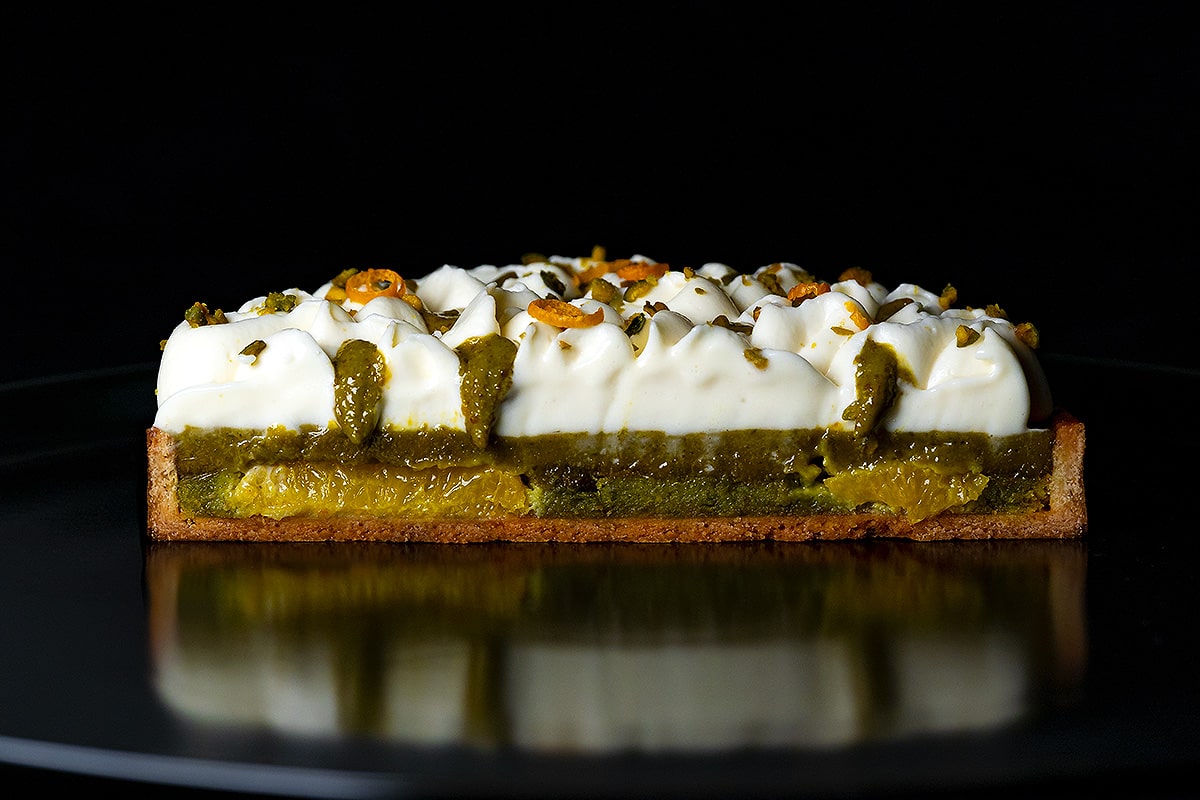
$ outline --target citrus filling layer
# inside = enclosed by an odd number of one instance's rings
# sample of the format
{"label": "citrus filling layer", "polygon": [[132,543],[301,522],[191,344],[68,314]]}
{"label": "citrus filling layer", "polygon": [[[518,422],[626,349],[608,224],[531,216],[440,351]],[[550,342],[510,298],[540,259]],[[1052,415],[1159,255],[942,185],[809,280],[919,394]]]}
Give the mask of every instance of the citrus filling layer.
{"label": "citrus filling layer", "polygon": [[502,518],[525,513],[528,509],[527,491],[518,474],[492,468],[440,468],[417,470],[391,466],[355,466],[303,462],[251,467],[243,474],[230,469],[182,479],[179,493],[181,509],[211,516],[242,518],[257,515],[274,518],[301,517],[361,516],[452,519]]}
{"label": "citrus filling layer", "polygon": [[357,445],[337,430],[188,430],[176,438],[180,509],[187,515],[241,518],[257,515],[272,517],[372,516],[417,519],[484,519],[523,516],[574,518],[789,515],[871,510],[919,519],[943,512],[972,511],[998,513],[1046,508],[1052,434],[1046,430],[993,438],[982,434],[880,433],[867,438],[824,431],[739,431],[675,436],[653,431],[595,435],[555,435],[496,440],[485,450],[475,449],[454,430],[378,434]]}

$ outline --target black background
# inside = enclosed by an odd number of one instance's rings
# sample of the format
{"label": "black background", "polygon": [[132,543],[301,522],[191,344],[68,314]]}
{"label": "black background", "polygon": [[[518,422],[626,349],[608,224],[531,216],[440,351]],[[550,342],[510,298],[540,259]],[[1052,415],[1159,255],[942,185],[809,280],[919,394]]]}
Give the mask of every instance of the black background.
{"label": "black background", "polygon": [[614,258],[640,252],[679,267],[719,260],[746,269],[786,259],[826,277],[858,264],[886,283],[954,284],[964,305],[1001,304],[1014,319],[1035,321],[1048,352],[1185,365],[1193,302],[1200,46],[1182,7],[1168,4],[869,4],[820,9],[724,2],[650,5],[558,4],[405,7],[393,17],[293,11],[277,15],[171,7],[120,18],[110,11],[6,18],[0,134],[0,238],[8,302],[2,318],[7,379],[156,360],[159,342],[194,300],[229,308],[266,291],[294,286],[311,290],[345,266],[391,266],[416,277],[445,264],[512,263],[527,251],[579,256],[601,243]]}

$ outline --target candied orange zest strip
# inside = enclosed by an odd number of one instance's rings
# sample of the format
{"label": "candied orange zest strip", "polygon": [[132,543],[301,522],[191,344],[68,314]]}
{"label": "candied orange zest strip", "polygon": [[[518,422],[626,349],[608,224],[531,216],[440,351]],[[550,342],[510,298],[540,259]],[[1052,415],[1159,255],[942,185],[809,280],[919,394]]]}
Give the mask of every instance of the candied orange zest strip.
{"label": "candied orange zest strip", "polygon": [[576,275],[576,280],[579,285],[584,285],[597,278],[601,277],[609,272],[610,268],[609,262],[601,261],[593,261],[585,269]]}
{"label": "candied orange zest strip", "polygon": [[582,328],[594,326],[604,321],[604,311],[599,308],[587,315],[579,307],[567,302],[551,298],[532,300],[527,309],[532,317],[541,322],[562,328]]}
{"label": "candied orange zest strip", "polygon": [[662,278],[669,270],[669,265],[664,263],[644,262],[634,262],[626,260],[622,260],[616,271],[619,278],[624,281],[632,281],[643,280],[649,277]]}
{"label": "candied orange zest strip", "polygon": [[846,301],[845,307],[851,319],[860,330],[864,330],[871,325],[871,320],[855,302],[851,301]]}
{"label": "candied orange zest strip", "polygon": [[402,297],[406,291],[404,282],[400,275],[393,270],[376,268],[358,272],[347,280],[345,288],[347,298],[352,301],[364,304],[377,297]]}
{"label": "candied orange zest strip", "polygon": [[818,282],[805,282],[799,283],[794,286],[788,291],[787,296],[788,300],[793,302],[806,300],[831,291],[831,287],[829,283],[822,281]]}
{"label": "candied orange zest strip", "polygon": [[838,280],[843,281],[853,280],[863,286],[867,286],[874,281],[871,271],[861,267],[850,267],[841,273]]}
{"label": "candied orange zest strip", "polygon": [[577,285],[582,286],[601,276],[606,275],[610,268],[610,264],[606,259],[606,250],[602,245],[597,245],[592,248],[591,256],[583,258],[580,265],[581,269],[574,277]]}

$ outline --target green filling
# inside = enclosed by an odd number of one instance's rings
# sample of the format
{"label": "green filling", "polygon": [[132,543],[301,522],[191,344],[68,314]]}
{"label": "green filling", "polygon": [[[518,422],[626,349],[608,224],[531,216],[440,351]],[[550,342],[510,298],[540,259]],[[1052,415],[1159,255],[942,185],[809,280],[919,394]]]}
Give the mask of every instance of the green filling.
{"label": "green filling", "polygon": [[493,334],[467,340],[459,346],[462,404],[467,430],[473,445],[480,450],[486,449],[497,408],[511,385],[513,366],[517,349],[516,344],[504,337]]}
{"label": "green filling", "polygon": [[901,367],[894,347],[868,339],[855,359],[856,369],[856,400],[844,409],[842,419],[854,423],[856,434],[864,435],[873,430],[892,405],[898,395],[898,381],[900,377],[912,378]]}
{"label": "green filling", "polygon": [[334,374],[334,415],[345,436],[354,444],[361,444],[371,435],[379,420],[385,379],[387,370],[383,356],[373,343],[355,339],[343,342],[333,360]]}
{"label": "green filling", "polygon": [[364,442],[354,443],[342,431],[305,426],[299,431],[278,427],[262,430],[227,428],[204,429],[188,428],[177,438],[176,462],[180,475],[194,475],[228,469],[244,471],[253,466],[301,461],[340,463],[351,465],[368,464],[395,465],[422,468],[480,465],[491,460],[488,454],[476,448],[469,434],[457,429],[439,428],[398,431],[377,431]]}
{"label": "green filling", "polygon": [[180,508],[184,513],[194,516],[217,517],[234,517],[239,516],[238,510],[231,499],[243,474],[233,469],[225,469],[220,471],[180,477],[177,493]]}
{"label": "green filling", "polygon": [[820,460],[824,430],[740,431],[675,435],[651,431],[628,431],[600,434],[552,434],[530,437],[497,439],[492,445],[496,460],[524,472],[564,470],[582,471],[597,477],[641,475],[663,480],[691,479],[697,476],[728,481],[762,481],[784,476],[801,475],[811,481],[819,476],[822,467],[809,462]]}
{"label": "green filling", "polygon": [[531,506],[535,516],[552,518],[645,517],[717,517],[767,515],[800,515],[818,513],[844,512],[850,510],[820,485],[806,485],[802,479],[780,479],[757,483],[745,483],[702,476],[665,480],[642,475],[604,477],[593,481],[566,483],[538,476],[531,478]]}

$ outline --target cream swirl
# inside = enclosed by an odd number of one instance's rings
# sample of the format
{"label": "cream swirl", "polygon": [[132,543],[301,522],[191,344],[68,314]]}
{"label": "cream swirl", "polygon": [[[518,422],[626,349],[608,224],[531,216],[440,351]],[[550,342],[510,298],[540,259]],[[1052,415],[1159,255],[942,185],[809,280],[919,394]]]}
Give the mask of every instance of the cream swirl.
{"label": "cream swirl", "polygon": [[[750,429],[848,428],[842,413],[856,397],[857,358],[868,340],[890,346],[900,367],[896,398],[879,424],[894,431],[977,431],[995,435],[1018,433],[1046,419],[1052,398],[1033,351],[1011,321],[978,309],[943,309],[938,295],[911,283],[889,289],[874,281],[841,280],[796,306],[780,293],[812,278],[793,264],[775,264],[746,274],[715,262],[696,270],[669,270],[632,288],[614,269],[603,275],[608,292],[585,291],[578,278],[599,272],[588,259],[554,257],[535,263],[467,269],[445,265],[410,283],[409,297],[381,296],[361,304],[338,298],[328,283],[311,293],[289,288],[296,305],[289,311],[270,311],[264,296],[247,301],[222,324],[176,326],[164,346],[158,377],[156,427],[175,434],[188,427],[334,426],[332,407],[334,374],[331,360],[345,340],[359,339],[374,343],[386,362],[380,425],[390,429],[465,428],[458,347],[478,337],[502,334],[517,344],[511,387],[498,409],[494,429],[501,436],[653,430],[675,434]],[[530,317],[529,302],[548,296],[591,311],[602,309],[603,321],[589,328],[561,328]],[[455,322],[432,330],[425,320],[431,311]],[[654,263],[641,255],[630,261]]]}

